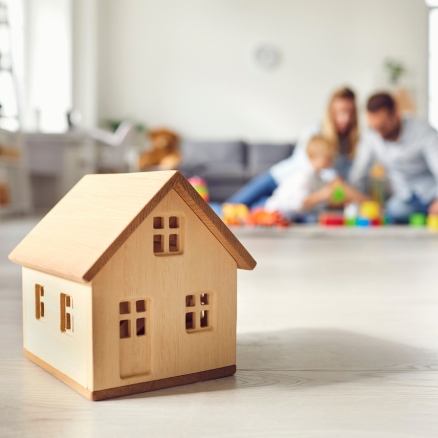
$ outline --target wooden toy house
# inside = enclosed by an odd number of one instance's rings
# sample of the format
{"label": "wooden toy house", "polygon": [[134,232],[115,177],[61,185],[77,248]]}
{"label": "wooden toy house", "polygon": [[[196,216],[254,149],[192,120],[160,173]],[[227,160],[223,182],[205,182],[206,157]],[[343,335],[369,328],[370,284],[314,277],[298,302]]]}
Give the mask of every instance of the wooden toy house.
{"label": "wooden toy house", "polygon": [[10,254],[9,259],[23,266],[24,352],[25,356],[88,398],[99,400],[232,375],[236,368],[236,324],[237,268],[251,270],[256,264],[252,257],[178,171],[86,176],[56,205]]}

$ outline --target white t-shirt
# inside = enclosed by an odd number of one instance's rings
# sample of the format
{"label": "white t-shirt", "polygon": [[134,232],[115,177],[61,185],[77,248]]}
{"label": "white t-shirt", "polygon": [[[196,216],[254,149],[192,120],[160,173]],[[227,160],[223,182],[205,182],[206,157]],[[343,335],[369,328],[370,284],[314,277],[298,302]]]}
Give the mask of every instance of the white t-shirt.
{"label": "white t-shirt", "polygon": [[265,204],[265,209],[272,211],[278,211],[285,215],[292,215],[303,212],[303,206],[304,202],[310,194],[320,189],[325,185],[336,177],[336,172],[331,169],[325,169],[320,172],[315,171],[309,159],[302,161],[300,167],[295,169],[289,177],[285,179],[267,200]]}
{"label": "white t-shirt", "polygon": [[272,166],[269,171],[270,174],[278,185],[282,184],[287,178],[303,165],[309,164],[309,160],[306,151],[307,144],[311,137],[321,134],[321,123],[317,123],[304,130],[304,131],[298,140],[293,154],[289,157]]}

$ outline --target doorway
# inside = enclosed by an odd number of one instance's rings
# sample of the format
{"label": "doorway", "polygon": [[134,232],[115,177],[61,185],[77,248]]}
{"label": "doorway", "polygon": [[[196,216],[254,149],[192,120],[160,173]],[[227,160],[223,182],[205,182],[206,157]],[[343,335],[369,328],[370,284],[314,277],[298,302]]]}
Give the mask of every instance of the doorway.
{"label": "doorway", "polygon": [[136,298],[119,302],[119,349],[120,377],[125,378],[147,374],[151,372],[151,328],[151,308],[150,301],[146,298]]}

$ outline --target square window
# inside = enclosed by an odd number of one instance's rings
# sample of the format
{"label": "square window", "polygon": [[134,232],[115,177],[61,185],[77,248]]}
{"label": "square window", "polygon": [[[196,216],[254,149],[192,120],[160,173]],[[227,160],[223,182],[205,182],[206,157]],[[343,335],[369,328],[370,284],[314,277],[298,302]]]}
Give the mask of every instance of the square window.
{"label": "square window", "polygon": [[170,234],[169,237],[169,252],[177,252],[179,251],[178,236],[177,234]]}
{"label": "square window", "polygon": [[186,325],[186,330],[190,330],[195,328],[195,313],[193,312],[188,312],[190,313],[186,313],[185,323]]}
{"label": "square window", "polygon": [[201,305],[208,305],[209,303],[209,298],[208,294],[201,294],[200,297],[200,301]]}
{"label": "square window", "polygon": [[145,300],[137,300],[136,303],[136,312],[138,313],[145,312],[146,310],[146,305]]}
{"label": "square window", "polygon": [[164,227],[164,221],[162,217],[154,217],[153,220],[153,228],[156,229],[163,229]]}
{"label": "square window", "polygon": [[124,302],[120,302],[119,307],[119,313],[122,314],[130,314],[130,302],[128,301]]}
{"label": "square window", "polygon": [[200,322],[200,326],[201,328],[205,328],[209,326],[208,313],[210,313],[206,310],[202,311],[201,310]]}
{"label": "square window", "polygon": [[136,330],[137,336],[142,336],[146,334],[146,329],[145,318],[140,318],[136,319]]}
{"label": "square window", "polygon": [[169,228],[174,229],[179,228],[179,221],[178,217],[174,216],[170,216],[172,217],[169,217]]}
{"label": "square window", "polygon": [[153,238],[153,249],[154,253],[163,253],[164,249],[163,240],[163,235],[154,235]]}
{"label": "square window", "polygon": [[130,338],[130,320],[121,320],[120,323],[120,339]]}
{"label": "square window", "polygon": [[186,307],[194,307],[195,305],[195,296],[193,295],[189,295],[187,296],[186,297]]}

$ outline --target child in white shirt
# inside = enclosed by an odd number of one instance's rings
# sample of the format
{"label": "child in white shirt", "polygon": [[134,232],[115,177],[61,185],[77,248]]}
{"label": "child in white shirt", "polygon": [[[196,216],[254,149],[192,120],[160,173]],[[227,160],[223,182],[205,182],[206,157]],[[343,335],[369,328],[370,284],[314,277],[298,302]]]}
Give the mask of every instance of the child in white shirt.
{"label": "child in white shirt", "polygon": [[331,168],[333,165],[336,154],[334,147],[322,136],[314,136],[309,141],[306,147],[309,160],[304,161],[300,169],[296,169],[293,174],[286,179],[273,193],[266,201],[264,207],[270,211],[279,211],[284,215],[292,218],[302,214],[313,213],[320,211],[330,203],[333,191],[337,187],[342,187],[346,196],[345,202],[360,202],[370,199],[341,180]]}

